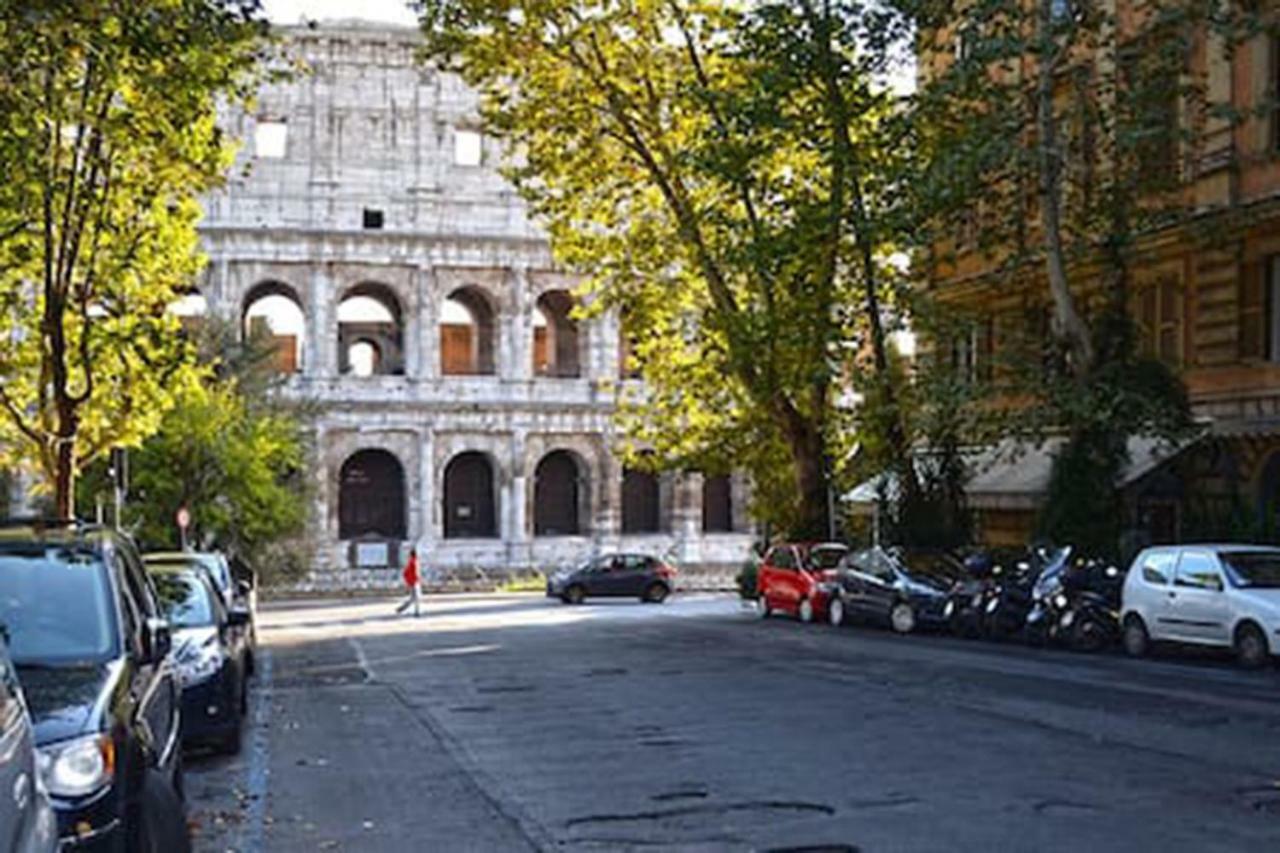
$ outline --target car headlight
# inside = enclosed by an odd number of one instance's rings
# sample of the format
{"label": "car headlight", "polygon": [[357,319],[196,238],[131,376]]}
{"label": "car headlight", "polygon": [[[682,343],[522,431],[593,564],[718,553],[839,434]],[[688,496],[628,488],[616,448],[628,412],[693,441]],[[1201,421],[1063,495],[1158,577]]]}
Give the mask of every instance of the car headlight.
{"label": "car headlight", "polygon": [[998,597],[994,597],[989,600],[986,606],[986,611],[989,615],[993,613],[1000,607],[1000,600]]}
{"label": "car headlight", "polygon": [[1068,605],[1068,600],[1066,596],[1062,594],[1059,594],[1054,597],[1053,602],[1057,608],[1064,608]]}
{"label": "car headlight", "polygon": [[99,734],[42,746],[37,750],[37,759],[41,780],[46,790],[55,797],[71,798],[84,796],[97,792],[110,783],[114,777],[115,763],[114,743],[109,735]]}
{"label": "car headlight", "polygon": [[955,609],[955,601],[949,599],[945,604],[943,610],[943,614],[945,618],[950,618]]}
{"label": "car headlight", "polygon": [[176,671],[184,686],[203,681],[217,674],[226,661],[226,655],[214,636],[203,645],[198,647],[189,647],[176,660]]}

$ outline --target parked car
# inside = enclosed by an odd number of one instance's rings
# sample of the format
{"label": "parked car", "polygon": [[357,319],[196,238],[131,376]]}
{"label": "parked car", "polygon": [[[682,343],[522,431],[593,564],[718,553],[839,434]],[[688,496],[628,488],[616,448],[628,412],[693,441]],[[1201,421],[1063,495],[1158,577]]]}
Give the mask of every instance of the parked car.
{"label": "parked car", "polygon": [[64,848],[120,851],[180,851],[189,849],[183,799],[180,688],[170,660],[170,631],[136,549],[126,537],[103,527],[58,523],[9,523],[0,528],[0,622],[6,626],[10,651],[31,710],[38,749],[40,775],[53,803]]}
{"label": "parked car", "polygon": [[569,604],[578,604],[588,597],[637,597],[648,603],[662,603],[673,591],[677,570],[666,562],[653,556],[634,554],[609,554],[594,558],[575,569],[553,573],[548,579],[546,590],[547,597],[556,597]]}
{"label": "parked car", "polygon": [[758,570],[758,604],[760,614],[766,618],[777,612],[793,615],[805,623],[827,618],[829,597],[833,589],[834,570],[848,551],[847,546],[837,543],[779,543],[768,550]]}
{"label": "parked car", "polygon": [[11,795],[0,796],[0,853],[51,853],[58,848],[57,824],[47,793],[39,776],[34,736],[28,712],[15,669],[9,657],[0,625],[0,791]]}
{"label": "parked car", "polygon": [[230,755],[239,752],[248,696],[247,639],[241,628],[248,624],[249,612],[238,605],[228,610],[204,571],[193,561],[174,563],[151,563],[148,568],[173,631],[174,663],[182,682],[183,743],[187,746],[210,745]]}
{"label": "parked car", "polygon": [[240,608],[248,612],[248,623],[235,625],[231,631],[242,635],[247,649],[246,665],[250,674],[254,673],[257,644],[256,623],[256,591],[251,580],[235,578],[229,559],[220,552],[156,552],[145,555],[144,559],[147,565],[162,565],[185,564],[193,561],[207,571],[211,582],[220,595],[224,605],[229,610]]}
{"label": "parked car", "polygon": [[845,555],[836,573],[829,611],[829,622],[838,626],[847,621],[857,620],[886,624],[898,633],[910,633],[922,625],[937,626],[945,624],[944,608],[955,582],[969,578],[966,569],[954,556],[941,551],[876,547]]}
{"label": "parked car", "polygon": [[1260,667],[1280,652],[1280,548],[1228,544],[1222,545],[1191,545],[1148,548],[1137,555],[1126,576],[1122,594],[1121,620],[1124,647],[1131,656],[1145,655],[1151,643],[1163,641],[1233,649],[1240,663],[1248,667]]}

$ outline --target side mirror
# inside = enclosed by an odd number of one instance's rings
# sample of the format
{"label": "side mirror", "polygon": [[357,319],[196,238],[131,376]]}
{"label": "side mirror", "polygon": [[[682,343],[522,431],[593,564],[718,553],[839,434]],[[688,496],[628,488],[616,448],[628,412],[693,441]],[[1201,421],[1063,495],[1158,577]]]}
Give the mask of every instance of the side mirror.
{"label": "side mirror", "polygon": [[172,644],[171,626],[167,620],[158,618],[147,619],[143,632],[143,662],[149,664],[157,664],[163,661],[170,651]]}
{"label": "side mirror", "polygon": [[250,613],[247,609],[240,607],[234,607],[228,610],[228,617],[227,622],[229,626],[240,627],[250,624]]}

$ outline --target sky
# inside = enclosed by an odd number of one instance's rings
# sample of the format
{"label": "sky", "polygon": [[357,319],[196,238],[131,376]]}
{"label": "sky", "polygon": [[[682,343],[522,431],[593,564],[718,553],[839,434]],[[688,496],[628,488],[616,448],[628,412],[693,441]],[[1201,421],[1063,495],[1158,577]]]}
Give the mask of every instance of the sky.
{"label": "sky", "polygon": [[269,19],[279,24],[294,24],[304,17],[316,20],[350,18],[358,18],[407,25],[416,25],[416,17],[403,0],[264,0],[263,5]]}

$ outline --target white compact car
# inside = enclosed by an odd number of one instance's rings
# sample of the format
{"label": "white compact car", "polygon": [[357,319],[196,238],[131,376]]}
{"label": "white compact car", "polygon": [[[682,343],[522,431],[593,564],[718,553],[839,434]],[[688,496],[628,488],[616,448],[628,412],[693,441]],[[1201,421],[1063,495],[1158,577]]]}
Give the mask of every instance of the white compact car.
{"label": "white compact car", "polygon": [[1123,586],[1121,615],[1125,650],[1132,656],[1144,655],[1152,641],[1165,641],[1232,648],[1243,665],[1256,668],[1280,653],[1280,548],[1221,544],[1156,547],[1145,549],[1134,560]]}

